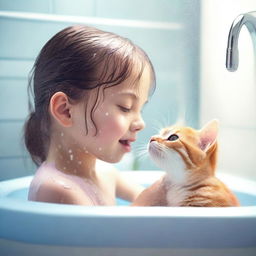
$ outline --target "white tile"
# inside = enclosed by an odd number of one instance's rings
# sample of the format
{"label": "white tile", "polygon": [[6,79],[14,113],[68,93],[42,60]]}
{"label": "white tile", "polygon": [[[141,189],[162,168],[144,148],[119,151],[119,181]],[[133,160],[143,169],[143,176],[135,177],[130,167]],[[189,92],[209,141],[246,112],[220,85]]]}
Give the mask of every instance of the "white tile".
{"label": "white tile", "polygon": [[220,127],[219,142],[219,155],[218,168],[228,173],[248,178],[256,180],[256,129],[237,129],[224,127]]}
{"label": "white tile", "polygon": [[23,136],[23,128],[24,122],[20,121],[21,122],[0,122],[0,132],[1,136],[0,151],[0,158],[5,157],[19,157],[28,155],[27,151],[26,151],[22,136]]}
{"label": "white tile", "polygon": [[0,0],[0,10],[10,11],[29,12],[39,12],[48,13],[50,10],[50,4],[51,0],[43,0],[45,1],[39,0],[21,0],[23,1],[17,0],[10,0],[12,1],[4,0]]}
{"label": "white tile", "polygon": [[96,1],[94,0],[73,0],[72,2],[69,0],[53,0],[53,12],[57,14],[67,15],[82,16],[92,16],[94,15],[96,11],[95,10]]}
{"label": "white tile", "polygon": [[[184,14],[184,5],[186,5],[185,0],[171,0],[173,1],[165,0],[158,1],[152,0],[139,0],[141,1],[133,0],[126,1],[114,0],[97,0],[97,7],[96,12],[98,17],[119,18],[125,19],[146,20],[169,21],[179,21],[183,18]],[[197,1],[192,1],[196,3],[190,4],[190,7],[194,7],[197,3]]]}
{"label": "white tile", "polygon": [[10,179],[17,178],[19,177],[32,175],[35,173],[36,167],[28,157],[15,157],[11,158],[0,158],[0,181]]}
{"label": "white tile", "polygon": [[22,120],[26,118],[28,114],[28,104],[27,87],[28,81],[25,79],[0,79],[0,92],[1,90],[0,97],[0,121],[3,120],[9,120],[13,119],[17,120]]}
{"label": "white tile", "polygon": [[35,61],[16,60],[8,60],[0,59],[0,78],[23,78],[27,79],[28,77],[28,75],[33,66],[34,62]]}
{"label": "white tile", "polygon": [[256,2],[251,0],[241,1],[231,1],[227,0],[224,4],[223,1],[215,0],[217,1],[203,1],[201,53],[202,51],[201,64],[202,69],[201,80],[201,120],[204,122],[212,118],[218,118],[223,125],[241,127],[256,128],[256,71],[255,66],[256,64],[252,40],[247,28],[243,27],[240,33],[239,40],[239,66],[237,72],[228,72],[225,67],[226,49],[229,30],[234,19],[241,13],[256,9]]}

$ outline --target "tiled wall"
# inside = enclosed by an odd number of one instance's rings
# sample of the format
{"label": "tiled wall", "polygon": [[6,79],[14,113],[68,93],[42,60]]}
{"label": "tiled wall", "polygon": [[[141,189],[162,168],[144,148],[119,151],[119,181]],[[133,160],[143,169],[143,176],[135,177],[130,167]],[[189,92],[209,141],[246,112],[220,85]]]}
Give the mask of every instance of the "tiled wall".
{"label": "tiled wall", "polygon": [[219,0],[213,1],[207,0],[202,3],[202,57],[201,61],[202,65],[201,86],[201,107],[200,109],[201,123],[204,123],[213,118],[218,118],[220,122],[220,133],[219,140],[220,144],[219,157],[219,169],[231,174],[237,175],[252,179],[256,179],[256,80],[256,53],[253,48],[252,40],[248,31],[244,26],[242,29],[239,38],[239,66],[237,72],[228,72],[225,67],[225,62],[227,42],[229,30],[233,21],[239,14],[251,11],[256,11],[256,2],[253,0],[236,0],[238,1],[227,0],[223,1]]}
{"label": "tiled wall", "polygon": [[[22,127],[27,114],[27,88],[28,74],[39,51],[49,38],[57,32],[67,26],[76,23],[83,23],[120,34],[131,39],[145,50],[150,57],[156,70],[157,78],[157,89],[151,101],[144,111],[144,117],[147,127],[140,135],[136,145],[145,144],[154,132],[155,120],[174,122],[181,111],[186,113],[187,123],[197,127],[198,114],[199,40],[199,30],[200,6],[199,1],[175,0],[128,0],[75,0],[71,1],[67,0],[11,0],[0,0],[0,33],[1,37],[0,46],[0,174],[0,180],[32,174],[35,168],[31,163],[22,143]],[[136,168],[143,169],[157,168],[147,160],[136,160],[134,164]],[[128,19],[128,25],[122,26],[119,19]],[[60,21],[60,16],[66,21]],[[145,24],[141,21],[151,21]],[[135,149],[135,159],[138,153]],[[107,18],[106,22],[101,18]],[[122,169],[127,168],[123,164]]]}

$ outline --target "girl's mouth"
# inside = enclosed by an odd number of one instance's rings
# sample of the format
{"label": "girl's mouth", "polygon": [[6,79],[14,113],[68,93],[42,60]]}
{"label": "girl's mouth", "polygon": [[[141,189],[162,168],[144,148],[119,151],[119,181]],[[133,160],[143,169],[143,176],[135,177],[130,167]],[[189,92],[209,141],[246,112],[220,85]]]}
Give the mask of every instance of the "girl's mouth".
{"label": "girl's mouth", "polygon": [[125,150],[125,151],[130,152],[131,150],[131,148],[130,141],[126,140],[119,140],[119,142]]}

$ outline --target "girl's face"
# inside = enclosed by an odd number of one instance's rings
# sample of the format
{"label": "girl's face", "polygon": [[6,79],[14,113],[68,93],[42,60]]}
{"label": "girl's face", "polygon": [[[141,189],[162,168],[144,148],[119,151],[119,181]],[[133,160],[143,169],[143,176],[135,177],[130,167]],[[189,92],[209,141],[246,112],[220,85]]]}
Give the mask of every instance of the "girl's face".
{"label": "girl's face", "polygon": [[[99,91],[99,96],[95,111],[91,111],[94,105],[97,93],[97,88],[91,91],[88,98],[87,111],[86,113],[88,133],[86,135],[85,116],[85,110],[84,103],[75,105],[74,112],[74,117],[72,129],[72,139],[79,148],[81,150],[95,156],[95,157],[104,161],[114,163],[119,161],[125,153],[131,151],[131,143],[135,141],[139,131],[143,129],[145,125],[141,115],[141,111],[144,105],[147,101],[150,87],[150,72],[148,67],[145,67],[142,75],[139,81],[139,84],[134,86],[134,82],[136,78],[135,74],[131,74],[130,77],[119,85],[108,88],[103,91],[101,88]],[[95,125],[97,128],[97,135],[96,133]]]}

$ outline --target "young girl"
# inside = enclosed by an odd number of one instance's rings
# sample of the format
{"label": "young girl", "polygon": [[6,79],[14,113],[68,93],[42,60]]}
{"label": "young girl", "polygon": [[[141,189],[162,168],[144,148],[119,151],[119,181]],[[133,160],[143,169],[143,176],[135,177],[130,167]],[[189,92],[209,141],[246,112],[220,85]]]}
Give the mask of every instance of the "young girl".
{"label": "young girl", "polygon": [[119,162],[125,153],[130,152],[132,143],[136,140],[137,133],[145,127],[141,115],[141,111],[149,96],[154,88],[155,76],[153,67],[148,57],[144,51],[127,39],[111,33],[85,26],[77,25],[62,30],[46,43],[36,60],[30,82],[33,82],[34,110],[30,107],[30,114],[24,128],[25,144],[34,162],[39,167],[30,186],[28,200],[68,204],[91,205],[115,205],[116,196],[132,202],[144,188],[124,179],[109,163]]}

